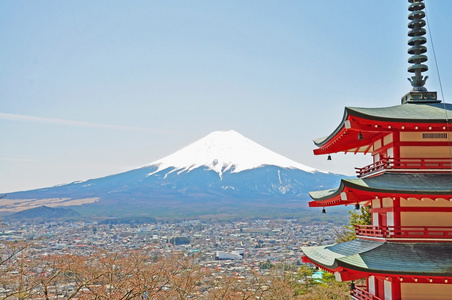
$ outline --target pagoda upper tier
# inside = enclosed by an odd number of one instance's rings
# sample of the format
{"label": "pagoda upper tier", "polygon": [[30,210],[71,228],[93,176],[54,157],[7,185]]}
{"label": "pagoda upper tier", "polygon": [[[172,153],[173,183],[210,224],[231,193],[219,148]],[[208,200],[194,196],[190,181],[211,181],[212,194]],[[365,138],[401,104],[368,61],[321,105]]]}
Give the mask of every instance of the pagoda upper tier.
{"label": "pagoda upper tier", "polygon": [[[396,106],[377,108],[346,107],[343,118],[340,125],[328,136],[313,141],[318,148],[314,150],[314,155],[328,154],[340,152],[365,153],[375,153],[392,144],[389,148],[393,148],[393,152],[388,156],[393,158],[412,157],[411,154],[404,155],[402,147],[412,146],[416,143],[427,142],[423,145],[446,146],[449,140],[448,134],[452,116],[452,105],[433,101],[425,103],[406,103]],[[430,142],[441,142],[435,145]],[[422,133],[419,137],[415,135]],[[449,153],[444,156],[449,157]]]}

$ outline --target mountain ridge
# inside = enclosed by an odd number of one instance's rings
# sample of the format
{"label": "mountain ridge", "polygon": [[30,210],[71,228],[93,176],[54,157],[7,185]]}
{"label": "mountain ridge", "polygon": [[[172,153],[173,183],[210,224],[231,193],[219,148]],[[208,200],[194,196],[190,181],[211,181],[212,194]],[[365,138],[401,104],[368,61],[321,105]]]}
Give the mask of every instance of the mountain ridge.
{"label": "mountain ridge", "polygon": [[76,210],[85,215],[108,216],[138,215],[150,216],[196,214],[243,213],[255,210],[269,215],[273,211],[301,210],[307,208],[308,196],[309,191],[336,187],[342,175],[323,172],[296,162],[265,148],[234,131],[216,131],[170,155],[136,169],[99,178],[73,182],[68,184],[34,190],[11,193],[4,199],[0,199],[0,211],[7,206],[3,200],[7,200],[11,208],[12,203],[21,209],[44,205],[49,201],[52,206],[65,206]]}

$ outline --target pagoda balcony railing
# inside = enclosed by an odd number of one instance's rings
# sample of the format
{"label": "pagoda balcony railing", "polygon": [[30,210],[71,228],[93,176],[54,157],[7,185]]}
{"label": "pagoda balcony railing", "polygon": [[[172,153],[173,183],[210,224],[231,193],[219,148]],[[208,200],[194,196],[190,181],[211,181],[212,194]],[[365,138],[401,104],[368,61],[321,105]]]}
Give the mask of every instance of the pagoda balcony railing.
{"label": "pagoda balcony railing", "polygon": [[359,300],[382,300],[382,299],[374,295],[373,295],[366,290],[364,289],[367,287],[363,286],[358,286],[353,290],[351,292],[352,299]]}
{"label": "pagoda balcony railing", "polygon": [[374,237],[376,238],[393,239],[451,239],[452,241],[452,227],[448,226],[383,226],[361,225],[355,225],[355,232],[357,236]]}
{"label": "pagoda balcony railing", "polygon": [[450,170],[452,167],[452,158],[397,158],[399,159],[391,158],[387,158],[374,163],[369,165],[362,168],[355,168],[358,177],[361,177],[378,172],[388,170],[417,170],[421,171],[434,170],[432,171]]}

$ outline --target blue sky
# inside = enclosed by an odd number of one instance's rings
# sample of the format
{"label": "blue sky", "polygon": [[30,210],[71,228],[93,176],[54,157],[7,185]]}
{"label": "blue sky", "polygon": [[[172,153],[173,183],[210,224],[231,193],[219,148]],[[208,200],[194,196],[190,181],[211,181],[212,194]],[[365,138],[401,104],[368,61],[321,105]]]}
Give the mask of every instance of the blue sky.
{"label": "blue sky", "polygon": [[[2,142],[0,153],[0,193],[43,187],[118,173],[155,161],[216,130],[235,130],[266,147],[300,163],[327,171],[352,174],[355,166],[363,166],[371,162],[370,156],[335,154],[332,161],[312,155],[313,139],[327,135],[340,123],[344,106],[375,107],[397,105],[410,87],[407,77],[407,27],[408,1],[401,0],[367,1],[361,0],[271,1],[29,1],[0,1],[0,138]],[[426,5],[447,103],[452,99],[452,77],[450,57],[452,42],[450,37],[452,0],[428,0]],[[441,92],[430,45],[427,89]]]}

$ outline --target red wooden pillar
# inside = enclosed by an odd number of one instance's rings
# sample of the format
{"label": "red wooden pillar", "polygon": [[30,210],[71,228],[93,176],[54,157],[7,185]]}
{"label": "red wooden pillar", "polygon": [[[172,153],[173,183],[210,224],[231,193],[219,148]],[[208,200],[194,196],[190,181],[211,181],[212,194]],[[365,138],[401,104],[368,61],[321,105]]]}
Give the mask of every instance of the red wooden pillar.
{"label": "red wooden pillar", "polygon": [[384,278],[380,277],[375,277],[375,286],[376,296],[380,298],[381,299],[385,299],[384,282]]}
{"label": "red wooden pillar", "polygon": [[399,279],[397,278],[392,278],[392,300],[401,300],[401,283]]}
{"label": "red wooden pillar", "polygon": [[398,131],[394,131],[393,134],[393,154],[395,161],[399,161],[397,160],[400,159],[400,132]]}
{"label": "red wooden pillar", "polygon": [[401,198],[399,197],[395,197],[395,200],[393,200],[393,207],[394,221],[394,225],[396,228],[401,226],[401,215],[400,208]]}

